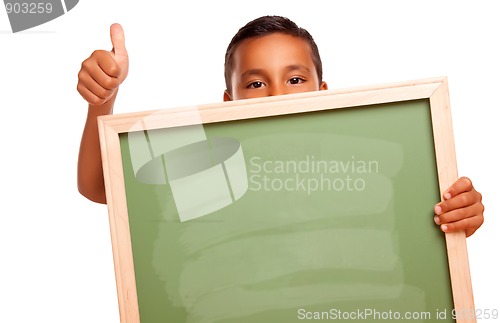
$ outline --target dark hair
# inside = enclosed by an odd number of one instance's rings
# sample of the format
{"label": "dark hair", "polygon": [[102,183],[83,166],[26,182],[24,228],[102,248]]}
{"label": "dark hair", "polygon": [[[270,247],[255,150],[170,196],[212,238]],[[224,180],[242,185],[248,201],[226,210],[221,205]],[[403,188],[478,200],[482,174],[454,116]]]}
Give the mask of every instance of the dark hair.
{"label": "dark hair", "polygon": [[294,22],[287,18],[279,16],[263,16],[261,17],[249,22],[236,33],[229,44],[225,54],[224,73],[226,89],[231,94],[231,77],[233,66],[233,55],[237,47],[243,40],[255,37],[260,37],[275,33],[281,33],[303,39],[310,45],[313,62],[318,75],[319,82],[322,83],[322,64],[317,46],[313,38],[308,31],[298,26]]}

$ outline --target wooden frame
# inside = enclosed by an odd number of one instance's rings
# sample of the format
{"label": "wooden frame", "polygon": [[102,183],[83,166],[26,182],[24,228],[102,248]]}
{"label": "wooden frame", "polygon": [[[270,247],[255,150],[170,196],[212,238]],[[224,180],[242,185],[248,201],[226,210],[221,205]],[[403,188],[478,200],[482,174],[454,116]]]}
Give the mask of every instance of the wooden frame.
{"label": "wooden frame", "polygon": [[[435,141],[435,150],[441,195],[457,178],[457,172],[447,82],[446,78],[429,79],[341,90],[333,90],[230,102],[200,106],[198,109],[202,124],[217,122],[275,116],[332,109],[371,105],[399,101],[422,99],[430,99],[433,132]],[[139,322],[139,315],[129,223],[120,149],[119,134],[129,131],[139,121],[154,114],[154,119],[149,118],[146,130],[189,125],[193,123],[190,110],[179,108],[99,117],[98,121],[110,225],[121,322]],[[455,309],[459,312],[474,309],[465,237],[463,232],[445,234],[454,304]],[[474,317],[457,317],[457,322],[476,322]]]}

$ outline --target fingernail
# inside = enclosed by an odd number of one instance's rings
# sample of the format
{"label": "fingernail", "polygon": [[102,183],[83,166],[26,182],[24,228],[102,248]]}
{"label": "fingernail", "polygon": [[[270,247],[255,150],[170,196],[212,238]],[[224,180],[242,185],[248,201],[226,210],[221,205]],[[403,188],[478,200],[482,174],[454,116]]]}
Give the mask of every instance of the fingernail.
{"label": "fingernail", "polygon": [[440,220],[438,216],[436,216],[435,215],[434,220],[437,225],[440,225],[440,223],[441,225]]}
{"label": "fingernail", "polygon": [[438,205],[436,205],[435,208],[435,213],[438,215],[440,215],[442,211],[442,208]]}
{"label": "fingernail", "polygon": [[442,225],[441,228],[443,232],[447,232],[448,228],[447,225]]}
{"label": "fingernail", "polygon": [[451,194],[449,193],[445,193],[444,196],[445,199],[450,199],[451,198]]}

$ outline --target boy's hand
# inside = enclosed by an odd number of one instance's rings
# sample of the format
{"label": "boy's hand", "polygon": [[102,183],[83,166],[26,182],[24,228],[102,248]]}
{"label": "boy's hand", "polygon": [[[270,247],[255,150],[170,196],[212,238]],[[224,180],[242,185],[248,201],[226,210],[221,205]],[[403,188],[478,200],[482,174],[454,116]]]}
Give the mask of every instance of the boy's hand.
{"label": "boy's hand", "polygon": [[483,224],[484,220],[483,214],[484,210],[481,194],[475,190],[470,179],[466,177],[462,177],[455,182],[451,187],[446,190],[443,197],[445,200],[437,204],[434,209],[436,214],[434,220],[440,227],[442,231],[446,232],[465,231],[467,238],[471,235]]}
{"label": "boy's hand", "polygon": [[110,35],[113,48],[111,51],[97,50],[93,52],[91,56],[84,61],[78,76],[78,81],[77,90],[90,105],[97,106],[104,104],[112,98],[116,93],[119,86],[125,79],[128,73],[129,62],[125,42],[124,33],[122,27],[118,24],[113,24],[110,28]]}

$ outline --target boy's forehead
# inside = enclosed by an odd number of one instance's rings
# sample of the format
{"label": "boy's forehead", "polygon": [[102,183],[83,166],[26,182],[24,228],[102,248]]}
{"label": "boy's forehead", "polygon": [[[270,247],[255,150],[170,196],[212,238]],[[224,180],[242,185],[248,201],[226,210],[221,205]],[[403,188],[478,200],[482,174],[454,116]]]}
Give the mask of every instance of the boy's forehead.
{"label": "boy's forehead", "polygon": [[238,69],[251,67],[255,68],[260,65],[264,66],[268,65],[273,66],[277,66],[283,64],[314,66],[311,49],[309,44],[306,40],[293,36],[281,33],[273,33],[264,36],[248,38],[243,41],[236,47],[233,58],[233,68]]}

